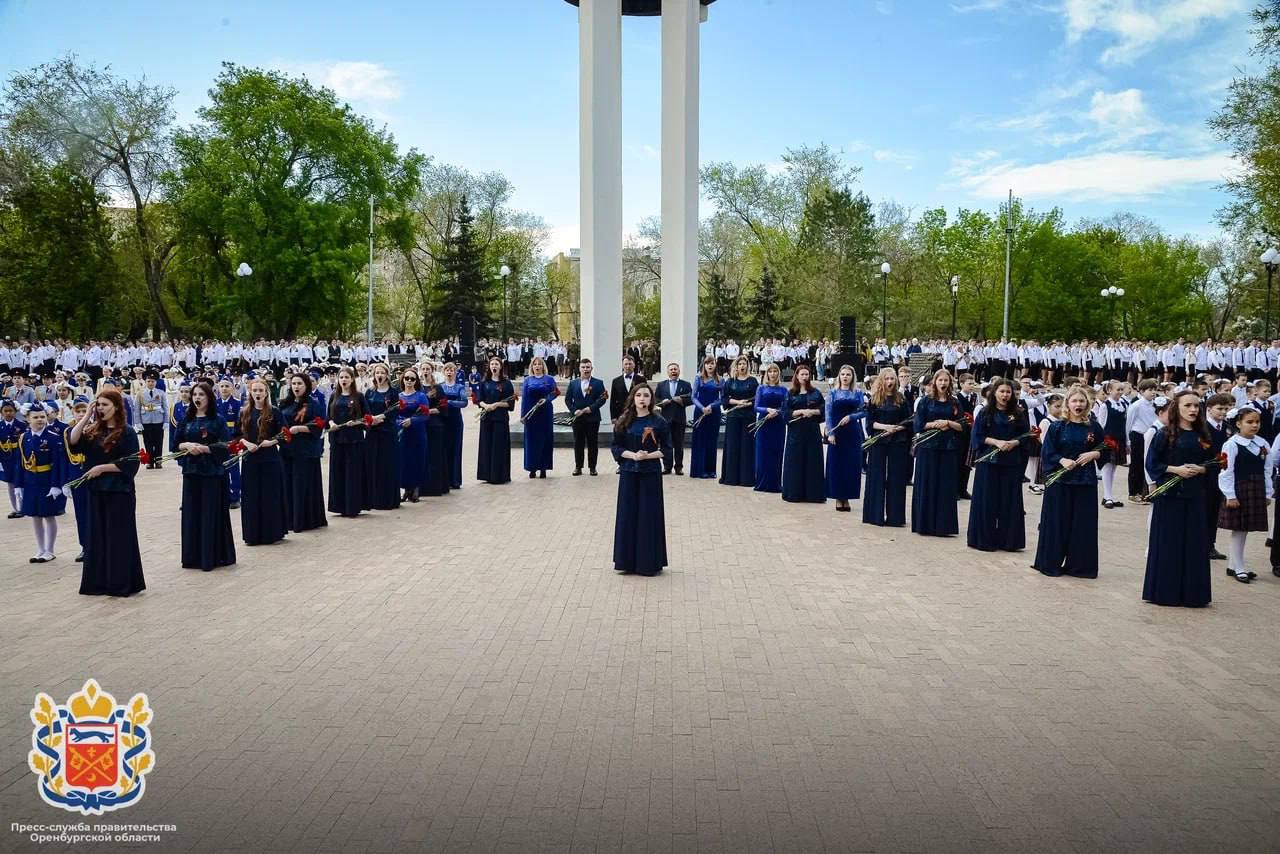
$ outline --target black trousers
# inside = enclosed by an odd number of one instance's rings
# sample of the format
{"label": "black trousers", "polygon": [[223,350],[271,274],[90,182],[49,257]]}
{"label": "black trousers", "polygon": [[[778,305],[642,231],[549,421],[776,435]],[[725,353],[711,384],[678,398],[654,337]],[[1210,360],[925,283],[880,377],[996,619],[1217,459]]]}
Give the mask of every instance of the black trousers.
{"label": "black trousers", "polygon": [[671,447],[664,458],[664,471],[671,472],[674,463],[676,469],[683,470],[686,430],[686,422],[670,424],[670,433]]}
{"label": "black trousers", "polygon": [[144,448],[153,461],[158,461],[163,452],[164,424],[142,424]]}
{"label": "black trousers", "polygon": [[600,422],[595,420],[576,419],[573,423],[575,469],[580,471],[583,467],[585,448],[588,467],[591,471],[597,468],[598,453],[598,443]]}
{"label": "black trousers", "polygon": [[1129,432],[1129,438],[1130,450],[1128,472],[1128,496],[1145,496],[1148,491],[1145,476],[1145,451],[1143,434],[1135,432]]}
{"label": "black trousers", "polygon": [[1217,485],[1216,480],[1210,479],[1205,488],[1206,500],[1207,528],[1207,539],[1211,550],[1216,549],[1216,540],[1218,516],[1223,499],[1222,494]]}

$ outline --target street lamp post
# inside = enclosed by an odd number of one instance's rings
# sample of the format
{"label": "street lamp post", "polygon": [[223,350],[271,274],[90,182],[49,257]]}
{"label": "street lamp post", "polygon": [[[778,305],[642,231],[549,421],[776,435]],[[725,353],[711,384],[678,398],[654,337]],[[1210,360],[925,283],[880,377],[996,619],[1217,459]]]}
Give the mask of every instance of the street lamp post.
{"label": "street lamp post", "polygon": [[886,261],[881,264],[880,269],[882,280],[882,337],[887,341],[887,283],[888,277],[891,271],[891,265]]}
{"label": "street lamp post", "polygon": [[953,275],[950,280],[950,286],[952,301],[952,313],[951,336],[952,341],[956,340],[957,326],[957,318],[958,296],[960,277],[957,275]]}
{"label": "street lamp post", "polygon": [[1272,279],[1273,273],[1280,261],[1280,252],[1274,247],[1270,247],[1263,254],[1260,259],[1264,265],[1267,272],[1267,290],[1264,329],[1264,340],[1270,341],[1271,306],[1272,292]]}
{"label": "street lamp post", "polygon": [[507,282],[511,272],[509,265],[503,264],[500,269],[499,274],[502,280],[503,286],[503,301],[502,306],[503,310],[502,325],[502,336],[504,347],[508,341],[507,314],[507,302],[508,298],[507,287]]}
{"label": "street lamp post", "polygon": [[1113,286],[1101,289],[1100,296],[1108,301],[1109,305],[1109,320],[1108,335],[1112,334],[1114,325],[1114,312],[1116,301],[1125,295],[1125,289]]}
{"label": "street lamp post", "polygon": [[369,258],[367,278],[367,311],[366,334],[367,343],[372,346],[373,330],[373,290],[374,268],[374,227],[375,195],[369,194],[369,230],[368,234],[369,248]]}

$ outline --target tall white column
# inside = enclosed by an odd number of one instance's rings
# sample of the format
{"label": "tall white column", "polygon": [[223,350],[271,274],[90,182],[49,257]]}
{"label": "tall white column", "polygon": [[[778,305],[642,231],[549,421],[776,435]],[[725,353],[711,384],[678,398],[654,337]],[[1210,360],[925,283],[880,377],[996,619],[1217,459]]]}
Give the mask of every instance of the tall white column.
{"label": "tall white column", "polygon": [[606,379],[620,370],[622,350],[622,161],[621,0],[581,0],[579,8],[580,46],[580,228],[581,232],[580,295],[582,355],[595,361],[598,375]]}
{"label": "tall white column", "polygon": [[697,0],[663,0],[661,20],[662,73],[661,78],[661,205],[662,248],[661,279],[661,349],[663,362],[677,361],[687,376],[695,373],[700,355],[697,336],[698,316],[699,78],[699,21],[704,9]]}

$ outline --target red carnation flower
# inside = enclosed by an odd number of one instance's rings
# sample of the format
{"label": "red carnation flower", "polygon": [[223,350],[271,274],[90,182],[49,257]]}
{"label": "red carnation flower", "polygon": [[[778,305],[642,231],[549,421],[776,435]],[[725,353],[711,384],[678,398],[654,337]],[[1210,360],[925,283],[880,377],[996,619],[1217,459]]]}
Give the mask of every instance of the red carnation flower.
{"label": "red carnation flower", "polygon": [[1114,437],[1108,436],[1104,438],[1104,444],[1108,450],[1113,452],[1118,451],[1119,446],[1117,441]]}
{"label": "red carnation flower", "polygon": [[321,417],[317,417],[313,419],[313,425],[319,429],[324,429],[326,425],[325,419]]}
{"label": "red carnation flower", "polygon": [[1203,439],[1199,439],[1199,444],[1202,450],[1208,450],[1211,446],[1211,442]]}
{"label": "red carnation flower", "polygon": [[292,442],[294,437],[293,434],[290,430],[286,428],[282,434],[282,439],[287,443]]}
{"label": "red carnation flower", "polygon": [[1032,427],[1030,431],[1032,437],[1040,437],[1041,431],[1039,427]]}
{"label": "red carnation flower", "polygon": [[363,420],[366,427],[372,427],[374,418],[371,414],[365,414]]}
{"label": "red carnation flower", "polygon": [[139,453],[139,462],[143,464],[151,464],[151,458],[149,454],[146,450],[141,450]]}
{"label": "red carnation flower", "polygon": [[1095,435],[1091,430],[1086,437],[1086,444],[1092,445],[1095,441]]}
{"label": "red carnation flower", "polygon": [[1228,461],[1227,453],[1223,452],[1218,455],[1217,460],[1218,465],[1222,468],[1226,468]]}
{"label": "red carnation flower", "polygon": [[418,411],[424,415],[430,415],[430,407],[426,404],[422,404],[418,406]]}
{"label": "red carnation flower", "polygon": [[402,398],[398,402],[398,407],[401,412],[405,411],[406,407],[406,403]]}

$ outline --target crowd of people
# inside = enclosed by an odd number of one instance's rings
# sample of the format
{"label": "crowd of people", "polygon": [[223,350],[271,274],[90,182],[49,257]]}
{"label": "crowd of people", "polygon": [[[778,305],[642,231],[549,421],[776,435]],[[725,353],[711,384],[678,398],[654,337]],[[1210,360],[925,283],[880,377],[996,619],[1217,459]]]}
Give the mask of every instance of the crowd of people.
{"label": "crowd of people", "polygon": [[[494,485],[510,481],[512,411],[523,430],[523,467],[529,478],[546,478],[554,468],[554,425],[572,428],[575,476],[598,476],[599,438],[607,404],[619,484],[614,562],[619,571],[655,575],[666,566],[662,476],[688,474],[801,502],[834,501],[838,513],[860,500],[864,524],[905,527],[910,497],[910,529],[923,536],[959,535],[958,501],[972,500],[965,540],[972,549],[1017,551],[1026,548],[1023,490],[1044,494],[1033,566],[1044,574],[1097,577],[1099,511],[1125,507],[1114,477],[1127,464],[1127,503],[1152,505],[1144,598],[1162,604],[1200,606],[1210,602],[1209,561],[1226,558],[1228,576],[1247,584],[1257,577],[1243,557],[1248,532],[1269,530],[1279,394],[1272,394],[1278,346],[1251,342],[1140,347],[1110,341],[1096,352],[1088,341],[1066,347],[909,341],[869,357],[866,375],[847,357],[834,364],[826,392],[816,384],[825,345],[712,343],[691,382],[673,362],[656,381],[640,368],[653,351],[634,341],[607,389],[590,359],[576,357],[572,379],[562,378],[571,349],[543,348],[547,342],[478,342],[488,361],[465,369],[456,340],[416,348],[402,344],[311,350],[311,358],[350,355],[351,363],[309,363],[301,352],[208,344],[170,348],[8,344],[0,352],[0,476],[7,484],[12,519],[32,519],[36,564],[56,559],[57,522],[72,499],[83,566],[81,593],[129,595],[145,588],[134,520],[134,480],[140,467],[158,469],[175,459],[182,473],[181,565],[208,571],[237,561],[229,513],[240,510],[242,542],[261,546],[329,524],[328,513],[347,518],[450,492],[463,486],[463,410],[473,406],[478,418],[476,480]],[[938,364],[913,377],[915,353],[935,354]],[[1217,551],[1217,530],[1230,531],[1229,556]],[[1272,547],[1272,572],[1280,576],[1280,554]],[[327,497],[320,470],[328,458]]]}

